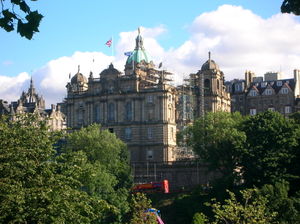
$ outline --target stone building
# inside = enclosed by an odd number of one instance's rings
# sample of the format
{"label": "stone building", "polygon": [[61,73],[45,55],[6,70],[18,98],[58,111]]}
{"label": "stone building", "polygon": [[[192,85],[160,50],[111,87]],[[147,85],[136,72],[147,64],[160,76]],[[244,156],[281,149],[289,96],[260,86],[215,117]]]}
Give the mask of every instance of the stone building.
{"label": "stone building", "polygon": [[[209,57],[207,61],[202,65],[201,69],[196,73],[191,73],[188,80],[188,84],[177,87],[182,90],[180,95],[185,95],[190,97],[185,97],[190,105],[185,106],[185,107],[179,104],[178,106],[178,110],[180,113],[180,108],[188,108],[186,115],[190,118],[197,118],[201,116],[206,112],[214,112],[221,111],[230,112],[230,104],[231,106],[230,94],[227,90],[224,82],[225,78],[224,73],[220,69],[216,62],[211,59],[211,55],[209,51]],[[182,118],[179,115],[179,122]]]}
{"label": "stone building", "polygon": [[232,103],[232,112],[238,111],[244,115],[254,115],[261,112],[268,110],[275,111],[279,112],[284,115],[287,116],[291,113],[298,111],[297,103],[299,102],[300,92],[300,70],[294,70],[294,78],[288,79],[277,79],[280,77],[280,73],[266,73],[264,79],[261,77],[255,77],[255,74],[252,72],[246,71],[245,76],[245,80],[234,80],[226,83],[228,89],[231,93]]}
{"label": "stone building", "polygon": [[119,71],[111,64],[96,77],[91,72],[88,79],[80,73],[80,68],[67,85],[67,96],[64,103],[64,110],[67,116],[67,125],[69,128],[76,129],[95,123],[99,123],[104,128],[114,133],[121,139],[126,142],[131,154],[131,161],[172,161],[176,159],[176,130],[175,109],[177,92],[174,86],[168,84],[170,73],[164,70],[157,69],[143,46],[143,39],[139,31],[137,38],[135,48],[128,57],[125,66],[124,73]]}
{"label": "stone building", "polygon": [[5,115],[11,116],[13,120],[17,114],[30,113],[34,113],[38,115],[42,119],[46,119],[50,130],[54,131],[57,130],[62,130],[66,128],[65,120],[65,116],[60,110],[59,105],[57,108],[53,104],[51,109],[45,109],[45,102],[42,96],[39,96],[36,92],[32,78],[30,81],[30,86],[27,92],[23,91],[19,100],[15,102],[11,102],[11,104],[8,104],[7,101],[0,100],[0,114]]}

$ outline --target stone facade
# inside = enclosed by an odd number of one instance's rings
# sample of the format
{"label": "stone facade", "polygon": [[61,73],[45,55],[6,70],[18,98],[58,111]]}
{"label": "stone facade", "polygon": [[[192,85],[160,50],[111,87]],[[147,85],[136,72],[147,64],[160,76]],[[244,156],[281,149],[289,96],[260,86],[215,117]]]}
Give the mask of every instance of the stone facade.
{"label": "stone facade", "polygon": [[[189,104],[185,106],[178,104],[178,112],[183,114],[188,118],[187,121],[190,122],[195,118],[202,116],[205,112],[214,112],[221,111],[230,112],[231,108],[231,103],[230,94],[227,90],[224,82],[225,78],[224,73],[220,70],[218,65],[212,60],[209,51],[209,59],[202,65],[201,69],[196,73],[190,74],[189,80],[185,80],[189,83],[178,87],[180,91],[179,97],[183,97],[187,100],[182,100],[183,104],[186,101]],[[178,124],[185,117],[183,116],[178,116]],[[183,109],[187,109],[185,114]]]}
{"label": "stone facade", "polygon": [[176,159],[176,128],[175,111],[177,91],[175,87],[168,84],[170,73],[156,68],[143,46],[143,39],[139,32],[136,41],[136,47],[126,61],[124,75],[114,67],[111,63],[108,68],[102,71],[98,77],[94,77],[91,72],[88,79],[78,71],[67,85],[67,96],[64,103],[64,108],[67,118],[67,125],[69,128],[76,129],[95,123],[99,123],[104,128],[114,133],[127,144],[131,154],[131,161],[172,161]]}
{"label": "stone facade", "polygon": [[244,115],[254,115],[261,112],[268,110],[276,111],[286,116],[290,114],[299,110],[297,104],[298,106],[300,91],[300,70],[294,70],[294,79],[276,79],[280,77],[279,73],[266,73],[265,78],[259,77],[255,77],[253,72],[246,71],[245,76],[245,80],[235,80],[226,83],[227,89],[231,92],[232,104],[232,112],[238,111]]}

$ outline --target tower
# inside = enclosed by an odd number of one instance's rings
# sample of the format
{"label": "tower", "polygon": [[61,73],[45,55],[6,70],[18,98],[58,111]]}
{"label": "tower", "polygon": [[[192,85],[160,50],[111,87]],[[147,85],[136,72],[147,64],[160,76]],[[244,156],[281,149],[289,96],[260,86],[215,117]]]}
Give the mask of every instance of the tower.
{"label": "tower", "polygon": [[196,74],[196,78],[195,83],[197,91],[195,92],[197,100],[196,101],[196,117],[200,116],[205,112],[209,112],[209,111],[213,112],[222,111],[230,112],[230,95],[227,91],[224,83],[225,79],[224,74],[219,68],[219,67],[215,61],[211,59],[211,54],[209,51],[208,55],[208,59],[202,66],[200,71]]}

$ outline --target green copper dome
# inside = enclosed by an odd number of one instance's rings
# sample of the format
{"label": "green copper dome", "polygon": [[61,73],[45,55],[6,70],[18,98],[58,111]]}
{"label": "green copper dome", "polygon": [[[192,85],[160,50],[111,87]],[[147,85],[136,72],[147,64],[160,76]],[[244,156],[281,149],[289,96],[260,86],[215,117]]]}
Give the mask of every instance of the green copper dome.
{"label": "green copper dome", "polygon": [[134,62],[139,63],[142,61],[146,61],[144,62],[149,63],[153,60],[151,58],[146,51],[143,46],[143,39],[141,35],[140,34],[140,29],[137,37],[136,40],[136,45],[135,49],[132,53],[132,55],[128,57],[126,64],[131,64],[134,60]]}
{"label": "green copper dome", "polygon": [[138,50],[134,50],[131,56],[129,57],[128,58],[126,63],[129,64],[127,63],[132,63],[132,61],[136,61],[134,62],[139,63],[144,60],[146,63],[150,63],[150,61],[152,61],[151,57],[149,56],[145,50],[139,49]]}

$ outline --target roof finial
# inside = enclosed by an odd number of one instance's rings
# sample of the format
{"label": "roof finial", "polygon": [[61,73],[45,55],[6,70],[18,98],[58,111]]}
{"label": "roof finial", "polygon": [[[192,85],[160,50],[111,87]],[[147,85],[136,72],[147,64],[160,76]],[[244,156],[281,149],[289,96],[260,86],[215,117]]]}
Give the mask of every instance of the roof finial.
{"label": "roof finial", "polygon": [[78,74],[80,71],[80,65],[78,65]]}
{"label": "roof finial", "polygon": [[143,50],[144,49],[143,44],[143,39],[141,35],[140,36],[141,31],[141,27],[138,27],[138,35],[136,39],[136,48],[135,49],[137,50],[142,49]]}
{"label": "roof finial", "polygon": [[209,58],[209,62],[211,59],[211,52],[209,50],[208,54]]}

